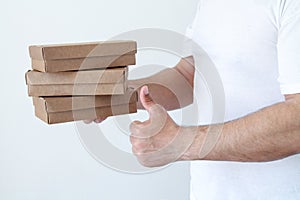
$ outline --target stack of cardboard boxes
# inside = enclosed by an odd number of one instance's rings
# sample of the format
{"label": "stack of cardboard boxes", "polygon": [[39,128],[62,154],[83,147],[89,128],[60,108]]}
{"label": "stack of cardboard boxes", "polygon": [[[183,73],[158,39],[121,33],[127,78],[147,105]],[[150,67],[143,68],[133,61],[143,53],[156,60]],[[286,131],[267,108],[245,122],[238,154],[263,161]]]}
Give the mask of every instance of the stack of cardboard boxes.
{"label": "stack of cardboard boxes", "polygon": [[26,72],[26,80],[29,96],[33,96],[33,102],[35,109],[35,113],[37,117],[49,124],[53,124],[81,120],[89,120],[124,114],[134,113],[138,110],[136,106],[137,100],[137,93],[127,86],[128,65],[134,65],[136,60],[135,55],[137,51],[137,44],[133,41],[108,41],[106,42],[57,45],[29,46],[29,50],[32,61],[32,71]]}

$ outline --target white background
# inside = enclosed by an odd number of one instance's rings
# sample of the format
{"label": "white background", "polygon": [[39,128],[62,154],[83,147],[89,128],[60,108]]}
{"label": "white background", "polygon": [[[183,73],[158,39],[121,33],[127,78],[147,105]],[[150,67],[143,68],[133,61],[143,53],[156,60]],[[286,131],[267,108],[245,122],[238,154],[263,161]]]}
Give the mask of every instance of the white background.
{"label": "white background", "polygon": [[[21,199],[23,200],[94,199],[117,200],[121,199],[136,200],[175,200],[188,199],[189,187],[189,163],[177,163],[166,169],[156,173],[144,175],[135,175],[123,174],[104,167],[93,159],[82,146],[72,123],[52,126],[48,126],[34,117],[31,99],[27,95],[24,77],[25,72],[30,68],[30,61],[28,53],[28,46],[32,44],[58,43],[105,40],[121,33],[139,28],[159,28],[168,29],[183,33],[195,14],[197,0],[153,0],[149,1],[143,0],[90,0],[80,1],[70,0],[66,1],[58,0],[44,1],[38,0],[12,1],[0,2],[0,26],[1,31],[0,44],[1,68],[0,87],[1,91],[0,150],[0,199],[7,200]],[[154,63],[172,66],[178,60],[167,56],[158,56]],[[138,54],[138,61],[143,64],[143,54]],[[107,129],[109,125],[109,121],[100,126]],[[130,144],[125,137],[121,143]],[[116,144],[121,142],[116,140]],[[114,135],[118,134],[115,130]]]}

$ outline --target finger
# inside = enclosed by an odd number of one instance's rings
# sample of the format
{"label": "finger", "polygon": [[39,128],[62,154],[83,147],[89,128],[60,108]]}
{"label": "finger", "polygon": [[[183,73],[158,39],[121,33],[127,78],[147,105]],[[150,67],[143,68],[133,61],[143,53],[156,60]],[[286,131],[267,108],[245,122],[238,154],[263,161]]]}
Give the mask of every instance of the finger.
{"label": "finger", "polygon": [[150,121],[154,118],[158,117],[161,118],[160,116],[163,115],[165,115],[166,111],[163,107],[157,104],[152,98],[149,91],[148,86],[143,86],[140,91],[140,98],[141,102],[144,107],[148,112],[150,116]]}
{"label": "finger", "polygon": [[152,106],[156,104],[150,95],[148,86],[143,86],[140,91],[140,99],[143,106],[146,110],[149,110]]}
{"label": "finger", "polygon": [[150,140],[146,139],[140,139],[133,136],[130,136],[130,141],[131,145],[137,149],[141,150],[146,149],[149,145]]}
{"label": "finger", "polygon": [[86,124],[90,124],[94,121],[92,120],[84,120],[83,122]]}
{"label": "finger", "polygon": [[169,116],[166,110],[161,106],[157,104],[156,104],[149,109],[149,119],[143,128],[142,132],[149,137],[155,136],[156,135],[165,127],[168,120]]}
{"label": "finger", "polygon": [[137,131],[137,132],[141,132],[143,135],[143,137],[150,137],[156,135],[165,125],[168,115],[165,109],[161,106],[156,103],[152,98],[149,91],[148,86],[143,86],[140,91],[140,99],[143,106],[148,112],[149,114],[149,120],[145,121],[142,126],[140,126],[142,130]]}
{"label": "finger", "polygon": [[149,120],[145,121],[146,122],[135,121],[131,123],[129,129],[132,136],[141,139],[148,139],[158,134],[165,126],[167,122],[168,117],[169,117],[165,109],[161,106],[157,104],[156,104],[150,108],[149,113]]}
{"label": "finger", "polygon": [[129,130],[130,128],[131,136],[134,137],[139,138],[143,138],[142,130],[143,124],[142,122],[138,121],[133,121],[130,125]]}
{"label": "finger", "polygon": [[106,118],[107,117],[101,117],[93,121],[96,123],[99,123],[103,122]]}

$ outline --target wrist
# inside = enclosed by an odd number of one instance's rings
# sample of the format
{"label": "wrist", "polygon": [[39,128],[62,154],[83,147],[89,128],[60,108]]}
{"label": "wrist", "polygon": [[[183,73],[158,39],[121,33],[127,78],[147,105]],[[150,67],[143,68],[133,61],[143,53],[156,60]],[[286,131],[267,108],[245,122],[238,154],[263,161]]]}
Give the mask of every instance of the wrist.
{"label": "wrist", "polygon": [[203,159],[200,154],[203,143],[205,140],[208,128],[209,127],[204,126],[201,126],[197,127],[181,127],[182,131],[182,134],[186,135],[186,137],[189,137],[191,142],[190,143],[186,149],[186,150],[182,155],[179,160],[184,161],[199,160]]}

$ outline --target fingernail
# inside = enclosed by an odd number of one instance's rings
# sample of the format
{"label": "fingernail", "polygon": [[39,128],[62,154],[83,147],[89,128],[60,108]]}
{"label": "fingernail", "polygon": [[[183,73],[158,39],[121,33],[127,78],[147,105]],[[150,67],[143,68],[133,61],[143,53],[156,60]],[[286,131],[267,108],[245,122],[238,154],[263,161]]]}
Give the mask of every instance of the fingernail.
{"label": "fingernail", "polygon": [[144,95],[149,95],[149,91],[148,86],[145,86],[144,91]]}

